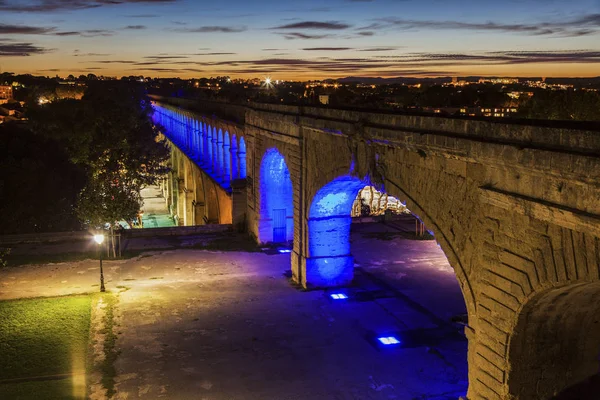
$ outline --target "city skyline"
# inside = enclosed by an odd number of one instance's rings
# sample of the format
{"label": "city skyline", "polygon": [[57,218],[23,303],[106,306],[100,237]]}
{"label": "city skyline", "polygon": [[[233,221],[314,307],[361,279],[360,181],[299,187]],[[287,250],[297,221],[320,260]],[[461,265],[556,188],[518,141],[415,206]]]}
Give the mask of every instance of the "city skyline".
{"label": "city skyline", "polygon": [[203,1],[201,5],[188,0],[0,0],[0,71],[41,75],[93,74],[111,76],[136,75],[185,78],[225,75],[242,78],[270,76],[274,79],[320,79],[353,76],[487,76],[590,77],[600,75],[600,0],[577,0],[569,3],[568,9],[559,1],[528,0],[487,3],[475,1],[449,1],[339,0],[327,3],[308,0],[294,6],[271,0],[248,2],[233,0],[227,3]]}

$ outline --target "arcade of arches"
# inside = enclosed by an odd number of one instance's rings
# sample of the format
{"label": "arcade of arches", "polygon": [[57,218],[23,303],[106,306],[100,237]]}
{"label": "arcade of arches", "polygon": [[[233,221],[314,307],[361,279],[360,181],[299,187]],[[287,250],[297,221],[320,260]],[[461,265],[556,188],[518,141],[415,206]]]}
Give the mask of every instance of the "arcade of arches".
{"label": "arcade of arches", "polygon": [[[252,104],[246,108],[244,121],[238,125],[214,117],[206,118],[165,105],[156,108],[186,115],[196,122],[178,140],[161,119],[169,139],[175,145],[172,163],[178,182],[183,179],[183,190],[170,182],[171,197],[185,196],[185,202],[174,200],[177,215],[199,222],[197,215],[188,217],[188,203],[208,207],[200,213],[207,222],[217,222],[217,212],[211,210],[209,189],[194,187],[190,182],[199,179],[194,170],[197,166],[216,186],[212,199],[228,195],[234,220],[242,224],[259,242],[293,240],[292,273],[295,281],[310,289],[349,284],[354,272],[348,237],[353,204],[359,190],[371,185],[404,203],[431,230],[455,271],[467,306],[468,324],[469,399],[549,399],[599,373],[600,331],[600,154],[600,132],[578,124],[554,128],[534,124],[514,124],[472,120],[385,114],[318,108]],[[232,194],[232,186],[247,172],[247,177]],[[239,142],[245,140],[243,167]],[[218,133],[228,131],[228,142]],[[227,217],[219,216],[219,223],[228,223]]]}

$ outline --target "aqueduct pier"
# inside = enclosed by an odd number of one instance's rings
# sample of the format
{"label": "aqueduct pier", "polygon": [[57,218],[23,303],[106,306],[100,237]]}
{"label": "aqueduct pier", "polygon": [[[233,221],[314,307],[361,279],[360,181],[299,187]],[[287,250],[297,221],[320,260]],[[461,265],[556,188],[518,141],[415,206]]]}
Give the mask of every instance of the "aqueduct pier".
{"label": "aqueduct pier", "polygon": [[[327,287],[347,284],[352,278],[353,266],[349,240],[350,209],[359,189],[370,184],[403,201],[428,226],[456,272],[468,312],[469,399],[547,399],[599,372],[600,334],[600,127],[596,124],[472,120],[325,108],[259,104],[243,106],[154,97],[157,121],[173,146],[173,175],[165,186],[174,211],[184,224],[230,222],[246,228],[259,242],[293,241],[291,268],[294,280],[306,287]],[[226,212],[216,213],[219,201]]]}

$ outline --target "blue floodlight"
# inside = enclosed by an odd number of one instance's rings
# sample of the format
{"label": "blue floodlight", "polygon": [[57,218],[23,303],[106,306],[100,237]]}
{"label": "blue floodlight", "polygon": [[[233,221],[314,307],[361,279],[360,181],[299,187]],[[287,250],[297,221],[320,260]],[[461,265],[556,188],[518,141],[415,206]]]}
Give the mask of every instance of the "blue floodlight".
{"label": "blue floodlight", "polygon": [[279,249],[278,252],[281,253],[291,253],[291,249]]}
{"label": "blue floodlight", "polygon": [[377,340],[382,344],[386,346],[391,345],[398,345],[401,343],[396,337],[392,336],[387,336],[383,337],[378,337]]}
{"label": "blue floodlight", "polygon": [[332,293],[334,294],[330,294],[330,297],[335,300],[341,300],[348,299],[348,296],[346,294],[340,293]]}

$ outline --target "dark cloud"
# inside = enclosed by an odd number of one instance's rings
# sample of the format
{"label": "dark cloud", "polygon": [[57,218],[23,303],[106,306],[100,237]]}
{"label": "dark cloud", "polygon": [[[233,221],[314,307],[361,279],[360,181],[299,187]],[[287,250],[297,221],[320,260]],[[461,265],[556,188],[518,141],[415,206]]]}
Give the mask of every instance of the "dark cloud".
{"label": "dark cloud", "polygon": [[73,36],[90,37],[111,36],[115,33],[107,30],[95,29],[89,29],[91,30],[75,31],[54,32],[53,35],[60,36]]}
{"label": "dark cloud", "polygon": [[226,33],[233,33],[242,32],[247,30],[247,26],[239,26],[235,27],[227,26],[201,26],[203,27],[191,28],[179,28],[172,30],[178,32],[201,33],[211,33],[215,32]]}
{"label": "dark cloud", "polygon": [[328,30],[342,30],[352,27],[348,24],[335,21],[328,21],[324,22],[314,21],[305,21],[301,22],[293,23],[269,28],[275,30],[294,30],[305,29]]}
{"label": "dark cloud", "polygon": [[53,27],[39,27],[19,25],[4,24],[0,23],[0,34],[17,34],[21,35],[28,34],[47,34],[51,33],[56,29]]}
{"label": "dark cloud", "polygon": [[357,33],[360,36],[374,36],[375,34],[375,32],[371,31],[361,31]]}
{"label": "dark cloud", "polygon": [[25,43],[15,42],[8,40],[4,39],[0,39],[0,57],[18,57],[29,56],[39,54],[44,54],[53,51],[52,49],[48,49],[35,45],[31,43]]}
{"label": "dark cloud", "polygon": [[313,47],[309,48],[304,48],[301,50],[308,51],[339,51],[352,50],[352,48],[348,47]]}
{"label": "dark cloud", "polygon": [[389,29],[393,28],[407,30],[431,29],[436,30],[460,30],[485,31],[511,33],[520,33],[535,36],[546,36],[569,37],[585,36],[595,34],[600,31],[600,14],[590,14],[569,19],[564,21],[548,22],[543,22],[531,24],[509,24],[497,22],[487,22],[479,23],[456,21],[415,20],[396,18],[383,18],[372,24],[364,27],[359,28],[359,31],[372,31],[376,29]]}
{"label": "dark cloud", "polygon": [[309,40],[314,39],[320,39],[333,37],[333,35],[325,34],[319,35],[315,35],[307,34],[296,32],[292,32],[288,33],[281,34],[283,35],[285,39],[291,40],[298,39],[305,39]]}
{"label": "dark cloud", "polygon": [[122,29],[129,30],[141,30],[146,29],[148,28],[144,25],[130,25],[126,26]]}
{"label": "dark cloud", "polygon": [[357,51],[368,52],[383,52],[392,51],[397,49],[397,47],[372,47],[368,48],[360,49]]}
{"label": "dark cloud", "polygon": [[111,54],[101,53],[81,53],[78,51],[74,51],[74,52],[73,56],[77,56],[96,57],[101,56],[105,57],[110,55]]}
{"label": "dark cloud", "polygon": [[42,12],[63,11],[87,9],[100,7],[108,5],[131,4],[138,4],[145,3],[149,4],[172,3],[179,0],[0,0],[0,11],[21,12]]}
{"label": "dark cloud", "polygon": [[234,55],[238,53],[228,52],[210,52],[208,53],[196,53],[193,55],[200,56],[209,56],[226,55]]}
{"label": "dark cloud", "polygon": [[153,59],[157,60],[166,59],[185,59],[189,58],[189,56],[183,55],[158,55],[154,56],[146,56],[142,58],[149,59]]}

